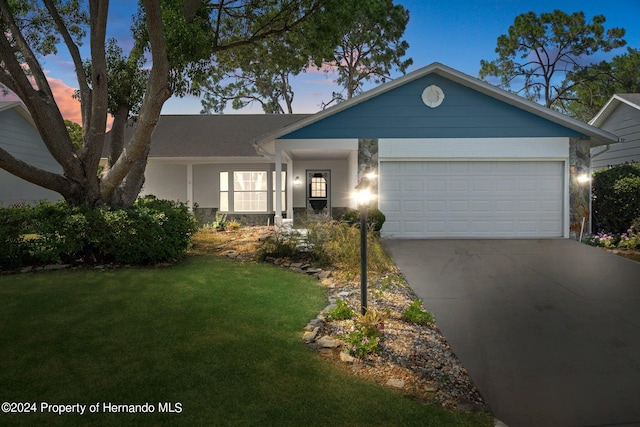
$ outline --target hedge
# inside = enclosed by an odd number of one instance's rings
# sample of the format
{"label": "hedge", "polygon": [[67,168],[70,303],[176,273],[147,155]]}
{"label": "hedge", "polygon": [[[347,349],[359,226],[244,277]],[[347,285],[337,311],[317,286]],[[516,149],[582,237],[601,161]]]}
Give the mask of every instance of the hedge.
{"label": "hedge", "polygon": [[594,232],[601,232],[621,234],[626,232],[634,220],[640,217],[640,164],[625,164],[594,172],[592,185],[593,197],[592,205],[594,220]]}
{"label": "hedge", "polygon": [[171,261],[183,255],[190,246],[192,236],[197,229],[197,221],[183,203],[157,199],[151,195],[136,201],[132,208],[115,210],[105,208],[96,208],[72,206],[64,202],[52,203],[44,202],[34,206],[23,206],[0,209],[0,269],[17,269],[25,266],[58,263],[109,263],[143,265]]}

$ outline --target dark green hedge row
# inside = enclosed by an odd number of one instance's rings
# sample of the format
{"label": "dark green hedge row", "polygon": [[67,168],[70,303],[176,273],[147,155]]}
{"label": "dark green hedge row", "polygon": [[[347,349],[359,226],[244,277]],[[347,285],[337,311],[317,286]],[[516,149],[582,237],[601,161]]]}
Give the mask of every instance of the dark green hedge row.
{"label": "dark green hedge row", "polygon": [[151,264],[173,260],[184,254],[191,244],[191,238],[197,229],[197,221],[184,204],[160,199],[149,196],[137,200],[132,208],[116,210],[69,206],[64,202],[52,203],[44,202],[34,206],[25,206],[0,209],[0,268],[6,270],[32,265],[56,263],[110,263],[140,265]]}
{"label": "dark green hedge row", "polygon": [[633,221],[640,217],[640,164],[624,164],[595,172],[592,181],[593,200],[592,205],[594,220],[594,232],[603,232],[621,234],[627,232]]}

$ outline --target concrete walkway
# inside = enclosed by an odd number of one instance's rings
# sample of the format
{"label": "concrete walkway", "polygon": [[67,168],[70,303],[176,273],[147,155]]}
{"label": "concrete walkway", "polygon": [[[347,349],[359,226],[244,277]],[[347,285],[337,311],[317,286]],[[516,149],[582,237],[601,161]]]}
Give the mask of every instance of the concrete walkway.
{"label": "concrete walkway", "polygon": [[436,322],[494,412],[496,417],[511,427],[544,426],[640,426],[640,264],[571,240],[387,240],[385,244],[402,272],[427,309],[435,314]]}

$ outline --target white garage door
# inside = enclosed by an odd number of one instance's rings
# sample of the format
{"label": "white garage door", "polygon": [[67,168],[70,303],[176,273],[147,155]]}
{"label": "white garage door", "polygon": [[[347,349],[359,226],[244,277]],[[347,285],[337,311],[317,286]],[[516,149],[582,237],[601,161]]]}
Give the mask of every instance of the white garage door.
{"label": "white garage door", "polygon": [[564,162],[552,161],[524,162],[520,161],[420,162],[399,161],[386,162],[380,164],[380,208],[387,217],[382,230],[383,235],[402,238],[510,238],[563,237]]}

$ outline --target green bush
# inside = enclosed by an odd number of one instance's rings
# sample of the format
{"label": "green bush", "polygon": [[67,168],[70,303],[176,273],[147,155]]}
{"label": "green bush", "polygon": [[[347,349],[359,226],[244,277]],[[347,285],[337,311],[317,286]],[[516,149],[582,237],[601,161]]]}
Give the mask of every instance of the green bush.
{"label": "green bush", "polygon": [[434,324],[434,317],[433,313],[428,312],[423,309],[422,305],[422,301],[418,300],[414,300],[404,311],[402,317],[405,320],[409,322],[424,325]]}
{"label": "green bush", "polygon": [[386,338],[386,334],[384,328],[384,323],[388,315],[372,308],[369,308],[364,315],[358,314],[351,327],[346,331],[338,331],[337,335],[344,340],[351,355],[357,357],[361,357],[370,354],[379,352],[384,349]]}
{"label": "green bush", "polygon": [[139,265],[170,261],[182,255],[190,246],[192,236],[197,230],[197,221],[183,203],[162,200],[150,196],[137,200],[132,208],[117,210],[72,206],[64,202],[52,203],[44,202],[32,207],[0,209],[0,269],[14,269],[33,264],[114,262]]}
{"label": "green bush", "polygon": [[336,306],[331,308],[327,312],[328,317],[327,318],[328,321],[337,320],[343,320],[350,319],[354,317],[355,313],[344,300],[338,298],[336,301]]}
{"label": "green bush", "polygon": [[634,220],[640,216],[640,164],[625,164],[595,172],[593,178],[593,200],[594,232],[603,232],[621,234],[626,232]]}
{"label": "green bush", "polygon": [[[385,215],[377,208],[370,208],[367,213],[367,225],[368,229],[379,232],[381,229],[386,219]],[[360,210],[349,210],[342,216],[342,221],[350,225],[354,226],[359,227],[360,223]]]}
{"label": "green bush", "polygon": [[369,209],[367,216],[367,222],[369,229],[375,231],[379,232],[383,225],[386,220],[386,216],[377,208],[372,208],[374,209]]}
{"label": "green bush", "polygon": [[30,230],[31,219],[30,221],[31,209],[28,205],[21,208],[16,207],[8,208],[0,208],[0,268],[5,269],[13,269],[18,268],[28,261],[29,255],[28,246],[26,236],[31,233]]}

